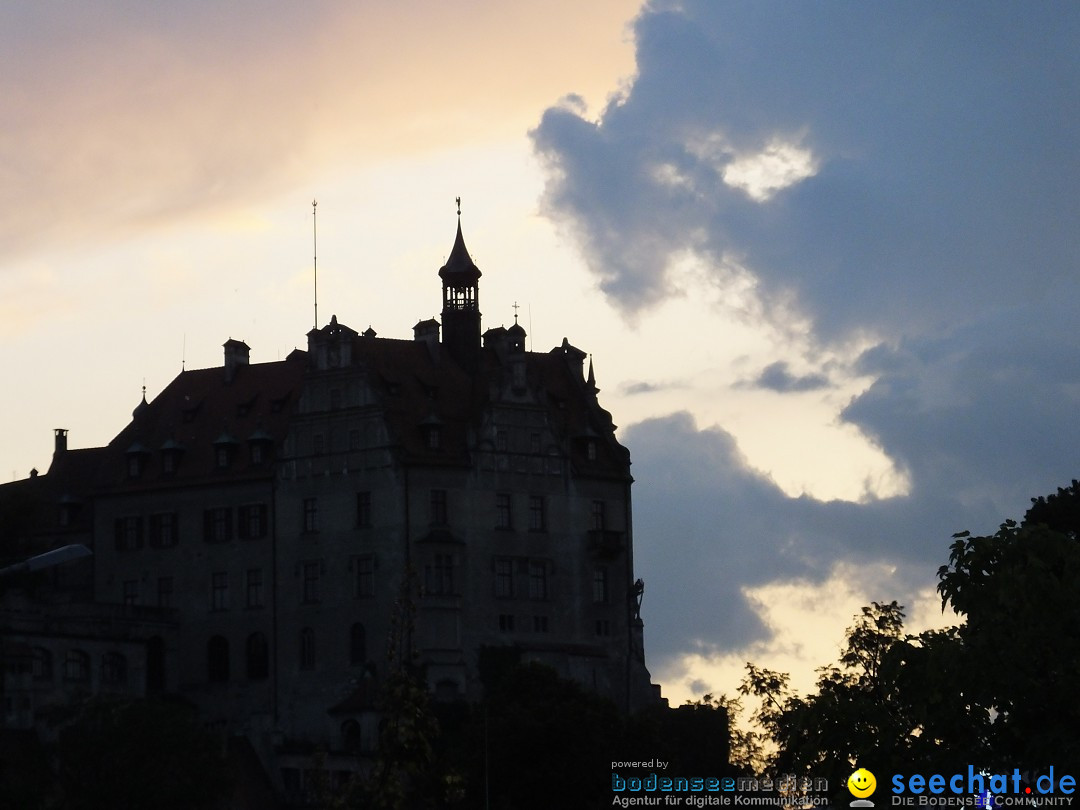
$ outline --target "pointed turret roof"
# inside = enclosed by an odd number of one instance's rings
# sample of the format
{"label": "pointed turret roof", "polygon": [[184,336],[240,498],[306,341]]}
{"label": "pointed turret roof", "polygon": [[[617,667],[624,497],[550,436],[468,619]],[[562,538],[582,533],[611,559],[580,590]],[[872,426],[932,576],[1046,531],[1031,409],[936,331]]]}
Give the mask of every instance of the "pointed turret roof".
{"label": "pointed turret roof", "polygon": [[449,257],[438,273],[446,281],[456,283],[477,281],[482,274],[471,258],[465,245],[459,217],[455,241]]}

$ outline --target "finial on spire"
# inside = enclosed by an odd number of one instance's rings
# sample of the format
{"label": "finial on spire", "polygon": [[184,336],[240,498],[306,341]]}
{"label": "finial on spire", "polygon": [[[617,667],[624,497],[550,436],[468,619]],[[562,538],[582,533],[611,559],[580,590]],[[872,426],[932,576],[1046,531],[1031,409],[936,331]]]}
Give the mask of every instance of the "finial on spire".
{"label": "finial on spire", "polygon": [[317,200],[313,199],[312,203],[313,213],[313,288],[314,310],[314,329],[318,329],[317,280],[317,215],[316,211],[317,205]]}
{"label": "finial on spire", "polygon": [[519,305],[516,301],[511,305],[514,310],[515,326],[518,322],[518,314],[517,310],[519,309]]}
{"label": "finial on spire", "polygon": [[457,209],[457,215],[460,219],[461,213],[461,196],[455,197]]}

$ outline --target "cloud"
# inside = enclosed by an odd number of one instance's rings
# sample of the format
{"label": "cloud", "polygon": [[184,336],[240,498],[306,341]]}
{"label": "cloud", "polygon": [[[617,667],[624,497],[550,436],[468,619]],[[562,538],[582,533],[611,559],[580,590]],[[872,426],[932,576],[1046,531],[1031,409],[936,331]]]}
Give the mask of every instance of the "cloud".
{"label": "cloud", "polygon": [[[543,210],[576,237],[605,295],[628,316],[688,294],[677,268],[689,255],[723,294],[738,267],[761,306],[745,310],[777,330],[797,321],[804,344],[774,346],[774,359],[748,386],[789,393],[825,388],[832,378],[870,380],[835,417],[880,447],[906,479],[906,495],[854,503],[788,497],[748,462],[722,427],[701,428],[683,414],[642,422],[625,433],[635,461],[636,561],[645,578],[649,649],[664,670],[687,655],[714,656],[777,636],[749,596],[791,581],[824,588],[837,562],[892,573],[881,596],[909,602],[931,586],[953,530],[991,531],[1005,517],[1021,517],[1030,499],[1076,477],[1080,360],[1072,324],[1080,291],[1080,244],[1071,225],[1080,220],[1080,93],[1080,9],[956,3],[947,7],[786,5],[695,0],[648,4],[635,23],[637,70],[634,81],[593,120],[567,105],[547,109],[532,134],[548,174]],[[783,357],[844,357],[838,346],[863,346],[859,359],[838,361],[826,372],[794,373]],[[829,462],[835,449],[824,443],[818,451]],[[697,323],[687,342],[709,327]]]}
{"label": "cloud", "polygon": [[801,392],[818,390],[829,387],[830,383],[826,375],[815,373],[798,376],[794,375],[790,372],[788,363],[784,361],[776,361],[765,368],[755,380],[745,385],[771,390],[780,393]]}
{"label": "cloud", "polygon": [[1078,10],[956,4],[944,9],[867,5],[843,11],[821,5],[783,6],[689,0],[649,5],[635,23],[638,72],[632,85],[593,121],[562,106],[547,110],[533,134],[536,147],[550,169],[544,209],[576,233],[605,292],[629,313],[678,293],[669,270],[674,256],[692,250],[721,274],[733,256],[757,278],[761,297],[774,306],[793,297],[821,340],[834,340],[863,331],[889,335],[921,333],[947,326],[1004,301],[1040,299],[1053,285],[1074,283],[1080,245],[1061,230],[1080,216],[1080,161],[1073,146],[1080,137],[1080,102],[1076,90]]}
{"label": "cloud", "polygon": [[623,395],[629,396],[681,389],[686,387],[686,383],[675,381],[636,381],[631,380],[623,382],[619,386],[619,392]]}

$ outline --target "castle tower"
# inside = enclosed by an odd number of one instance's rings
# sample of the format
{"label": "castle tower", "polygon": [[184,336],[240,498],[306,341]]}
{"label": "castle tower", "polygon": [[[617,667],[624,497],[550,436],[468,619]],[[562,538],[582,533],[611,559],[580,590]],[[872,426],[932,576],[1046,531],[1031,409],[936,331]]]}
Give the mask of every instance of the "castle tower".
{"label": "castle tower", "polygon": [[472,260],[466,248],[462,234],[459,209],[458,214],[459,218],[455,242],[447,262],[438,272],[443,284],[443,305],[442,316],[443,342],[450,354],[462,368],[471,373],[477,370],[481,345],[480,328],[481,316],[478,299],[478,281],[482,273]]}

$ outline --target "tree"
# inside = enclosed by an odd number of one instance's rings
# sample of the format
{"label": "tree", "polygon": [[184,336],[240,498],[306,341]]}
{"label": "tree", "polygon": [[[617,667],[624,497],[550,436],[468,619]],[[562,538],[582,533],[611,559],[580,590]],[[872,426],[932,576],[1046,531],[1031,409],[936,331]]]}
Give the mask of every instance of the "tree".
{"label": "tree", "polygon": [[[967,693],[973,701],[991,711],[990,744],[995,762],[1005,765],[1021,764],[1037,770],[1052,765],[1066,772],[1080,770],[1080,704],[1074,694],[1080,675],[1080,546],[1075,531],[1076,482],[1070,490],[1059,490],[1059,496],[1036,500],[1023,526],[1007,520],[994,535],[977,537],[963,531],[954,537],[948,564],[938,570],[941,599],[967,618],[958,631],[964,648],[963,670],[967,677]],[[1067,530],[1051,529],[1046,520]]]}
{"label": "tree", "polygon": [[816,693],[803,698],[789,692],[787,676],[749,665],[740,691],[763,699],[756,718],[777,748],[770,765],[776,770],[821,775],[841,780],[861,761],[899,772],[958,771],[968,766],[1042,771],[1052,766],[1064,774],[1080,771],[1080,703],[1074,696],[1080,673],[1080,481],[1051,495],[1034,499],[1022,525],[1009,519],[991,536],[974,536],[964,531],[953,536],[948,563],[938,570],[942,608],[950,607],[965,620],[957,628],[904,636],[902,608],[895,602],[865,607],[849,632],[839,663],[820,670]]}
{"label": "tree", "polygon": [[896,601],[863,607],[848,635],[838,663],[820,669],[816,692],[803,698],[789,691],[787,675],[749,665],[740,692],[763,700],[755,718],[777,748],[770,765],[775,772],[827,778],[832,786],[840,786],[855,767],[868,762],[883,770],[908,771],[970,761],[983,744],[986,713],[981,707],[956,701],[960,690],[949,663],[960,653],[959,639],[948,631],[927,632],[914,637],[903,635],[904,610]]}

